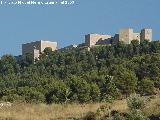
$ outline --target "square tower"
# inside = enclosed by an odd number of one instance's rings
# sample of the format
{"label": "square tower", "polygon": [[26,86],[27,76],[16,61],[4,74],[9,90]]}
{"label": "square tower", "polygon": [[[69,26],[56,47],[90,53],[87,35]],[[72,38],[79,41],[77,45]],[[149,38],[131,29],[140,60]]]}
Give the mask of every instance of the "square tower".
{"label": "square tower", "polygon": [[141,40],[148,40],[150,43],[152,40],[152,29],[142,29],[141,32]]}
{"label": "square tower", "polygon": [[27,54],[28,53],[34,54],[33,55],[33,57],[34,59],[39,57],[40,53],[43,53],[44,49],[48,47],[52,48],[52,52],[53,51],[57,49],[57,42],[53,42],[40,40],[40,41],[31,42],[31,43],[22,44],[22,54],[23,56]]}
{"label": "square tower", "polygon": [[119,32],[119,41],[122,41],[126,44],[130,44],[133,39],[133,35],[134,37],[133,33],[133,29],[129,28],[125,28],[127,29],[121,29]]}

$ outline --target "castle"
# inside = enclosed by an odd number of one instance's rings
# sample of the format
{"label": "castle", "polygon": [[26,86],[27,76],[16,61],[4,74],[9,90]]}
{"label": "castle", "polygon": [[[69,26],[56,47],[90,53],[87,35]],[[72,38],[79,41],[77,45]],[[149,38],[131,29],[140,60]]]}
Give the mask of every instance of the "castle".
{"label": "castle", "polygon": [[[87,47],[89,50],[92,47],[104,45],[106,45],[119,42],[122,41],[126,44],[130,44],[132,40],[138,40],[139,42],[143,40],[148,40],[150,43],[152,40],[152,29],[142,29],[140,33],[135,33],[132,28],[127,28],[125,29],[121,29],[118,34],[113,35],[115,36],[104,34],[89,34],[85,35],[85,43],[84,43],[77,45],[71,45],[61,49],[67,49],[73,47]],[[43,53],[44,49],[48,47],[50,47],[52,50],[53,51],[58,49],[57,44],[57,42],[53,42],[41,40],[39,41],[32,42],[30,43],[22,44],[22,56],[24,56],[28,53],[32,53],[33,55],[33,59],[39,58],[40,53]]]}
{"label": "castle", "polygon": [[89,34],[85,36],[85,42],[86,46],[91,47],[98,45],[102,45],[116,43],[122,41],[126,44],[130,44],[132,40],[138,40],[140,42],[142,40],[148,40],[149,42],[152,41],[152,29],[142,29],[140,33],[136,33],[132,30],[134,29],[128,28],[124,29],[121,29],[119,32],[119,34],[115,34],[114,36],[109,35],[93,34]]}
{"label": "castle", "polygon": [[52,49],[52,51],[57,50],[57,42],[54,42],[41,40],[39,41],[32,42],[30,43],[22,44],[22,56],[24,56],[28,53],[34,54],[33,55],[33,59],[36,60],[34,59],[39,58],[40,53],[43,53],[44,49],[48,47]]}

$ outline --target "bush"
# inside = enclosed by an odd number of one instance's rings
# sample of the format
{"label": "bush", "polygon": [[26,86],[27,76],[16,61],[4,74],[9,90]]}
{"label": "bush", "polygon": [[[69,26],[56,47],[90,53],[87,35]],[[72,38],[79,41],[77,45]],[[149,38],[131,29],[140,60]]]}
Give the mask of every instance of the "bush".
{"label": "bush", "polygon": [[45,98],[43,94],[35,89],[35,88],[24,87],[20,87],[19,89],[18,87],[18,94],[24,98],[26,102],[33,102],[38,103],[46,101],[45,100]]}
{"label": "bush", "polygon": [[93,112],[88,112],[86,116],[85,115],[84,120],[97,120],[96,114]]}
{"label": "bush", "polygon": [[48,104],[55,103],[62,103],[67,102],[65,101],[69,99],[67,98],[69,93],[68,89],[69,90],[66,85],[66,84],[60,81],[53,81],[55,82],[47,86],[46,87],[47,91],[45,95],[46,101]]}
{"label": "bush", "polygon": [[111,117],[111,106],[108,104],[107,104],[100,106],[101,107],[97,110],[96,115],[97,115],[99,119],[111,119],[112,115]]}
{"label": "bush", "polygon": [[127,103],[129,110],[133,111],[131,110],[138,110],[136,109],[141,110],[145,107],[145,101],[141,98],[139,98],[141,97],[135,94],[131,95],[127,100]]}
{"label": "bush", "polygon": [[127,103],[129,110],[129,111],[126,118],[128,120],[149,120],[144,114],[142,111],[144,108],[146,104],[144,100],[139,96],[135,94],[133,95],[132,95],[127,99]]}
{"label": "bush", "polygon": [[148,118],[143,114],[141,110],[132,110],[134,111],[130,111],[127,116],[126,120],[149,120],[149,118]]}
{"label": "bush", "polygon": [[112,119],[115,120],[124,120],[124,118],[123,113],[120,113],[120,112],[116,110],[112,110],[111,113]]}
{"label": "bush", "polygon": [[17,101],[25,101],[25,99],[23,97],[16,94],[9,94],[11,95],[3,96],[1,100],[4,101],[14,102]]}

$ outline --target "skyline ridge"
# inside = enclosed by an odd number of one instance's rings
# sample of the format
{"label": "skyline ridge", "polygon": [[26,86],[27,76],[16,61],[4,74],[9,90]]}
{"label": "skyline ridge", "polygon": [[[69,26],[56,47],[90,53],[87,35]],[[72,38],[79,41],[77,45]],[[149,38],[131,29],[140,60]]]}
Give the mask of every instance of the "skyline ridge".
{"label": "skyline ridge", "polygon": [[154,37],[152,38],[156,40],[160,38],[160,29],[159,31],[160,18],[159,13],[160,9],[159,7],[160,1],[158,0],[150,1],[152,0],[140,0],[142,1],[134,0],[129,1],[127,0],[118,1],[116,0],[103,0],[99,1],[97,0],[93,1],[79,0],[75,0],[76,5],[68,6],[45,6],[47,7],[39,6],[24,6],[26,7],[18,6],[0,6],[0,13],[1,17],[0,22],[0,42],[1,40],[0,49],[0,56],[4,54],[9,53],[15,55],[20,54],[21,44],[30,42],[34,40],[45,39],[58,41],[60,47],[64,47],[73,43],[78,44],[84,41],[83,35],[91,32],[95,33],[114,34],[120,28],[130,27],[135,29],[135,31],[145,27],[153,29]]}

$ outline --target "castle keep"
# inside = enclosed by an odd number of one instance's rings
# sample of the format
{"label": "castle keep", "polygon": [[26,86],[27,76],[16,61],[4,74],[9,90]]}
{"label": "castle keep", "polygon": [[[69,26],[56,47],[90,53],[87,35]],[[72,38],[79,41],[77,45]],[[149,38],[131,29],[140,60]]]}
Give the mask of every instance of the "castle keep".
{"label": "castle keep", "polygon": [[142,29],[140,35],[141,33],[141,40],[149,40],[150,43],[152,40],[152,29]]}
{"label": "castle keep", "polygon": [[52,48],[52,51],[57,50],[57,42],[53,42],[41,40],[39,41],[32,42],[30,43],[22,44],[22,54],[23,56],[27,54],[28,53],[34,54],[33,55],[34,59],[38,58],[41,52],[42,54],[44,50],[44,49],[48,47]]}

